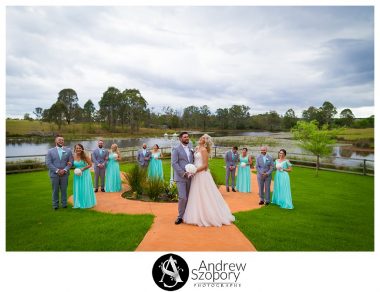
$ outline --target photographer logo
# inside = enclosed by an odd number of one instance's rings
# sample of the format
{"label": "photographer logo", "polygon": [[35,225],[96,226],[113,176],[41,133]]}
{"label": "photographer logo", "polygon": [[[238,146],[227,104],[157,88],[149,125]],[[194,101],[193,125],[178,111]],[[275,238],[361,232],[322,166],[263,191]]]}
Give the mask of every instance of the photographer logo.
{"label": "photographer logo", "polygon": [[164,290],[170,291],[174,291],[179,289],[183,287],[186,283],[189,277],[189,268],[187,264],[184,259],[179,256],[175,254],[167,254],[158,258],[153,267],[152,272],[153,278],[155,282],[158,286]]}

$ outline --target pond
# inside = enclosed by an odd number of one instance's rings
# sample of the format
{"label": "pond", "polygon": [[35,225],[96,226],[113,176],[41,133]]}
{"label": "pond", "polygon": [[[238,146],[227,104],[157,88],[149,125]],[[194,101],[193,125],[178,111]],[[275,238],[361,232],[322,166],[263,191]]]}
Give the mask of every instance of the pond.
{"label": "pond", "polygon": [[[283,132],[276,133],[266,132],[238,132],[218,131],[209,134],[214,137],[223,137],[235,139],[239,145],[239,139],[245,139],[248,137],[260,137],[273,139],[276,146],[270,147],[269,151],[275,153],[281,148],[285,148],[288,153],[305,153],[291,137],[289,133]],[[13,156],[45,155],[49,149],[55,146],[53,139],[33,139],[29,140],[14,138],[16,139],[7,139],[6,146],[6,151],[7,161],[15,161],[21,159],[26,159],[25,157],[15,158],[9,158]],[[374,160],[374,155],[373,151],[361,151],[359,148],[354,150],[346,145],[338,145],[332,148],[331,156],[336,157],[331,162],[338,166],[360,166],[364,161],[354,159],[363,159]],[[114,142],[121,148],[140,148],[143,143],[146,143],[150,149],[155,143],[162,147],[171,147],[171,140],[163,137],[142,137],[140,138],[116,138],[104,139],[105,148],[109,149]],[[90,140],[64,140],[67,147],[73,148],[76,143],[81,143],[87,151],[91,151],[97,148],[97,138]],[[198,132],[191,133],[191,139],[195,142],[202,133]],[[252,155],[258,154],[258,149],[249,149]],[[353,158],[351,160],[341,158]],[[38,158],[43,160],[43,157]]]}

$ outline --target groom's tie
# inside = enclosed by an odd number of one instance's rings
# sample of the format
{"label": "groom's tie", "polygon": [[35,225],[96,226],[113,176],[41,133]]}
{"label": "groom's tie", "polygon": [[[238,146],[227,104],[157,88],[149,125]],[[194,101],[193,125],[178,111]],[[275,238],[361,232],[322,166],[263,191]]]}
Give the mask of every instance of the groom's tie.
{"label": "groom's tie", "polygon": [[61,147],[58,147],[58,152],[60,160],[62,159],[62,153],[63,151]]}

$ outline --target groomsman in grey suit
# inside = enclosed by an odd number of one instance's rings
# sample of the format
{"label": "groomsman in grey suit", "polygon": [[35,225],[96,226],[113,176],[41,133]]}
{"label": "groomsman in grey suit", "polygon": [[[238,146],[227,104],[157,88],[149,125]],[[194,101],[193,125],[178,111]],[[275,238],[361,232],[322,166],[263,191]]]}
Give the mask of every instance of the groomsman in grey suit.
{"label": "groomsman in grey suit", "polygon": [[171,162],[172,166],[174,170],[174,181],[176,182],[178,190],[178,216],[174,224],[181,224],[183,221],[183,216],[185,212],[189,194],[191,182],[191,174],[185,171],[185,166],[188,164],[193,164],[194,160],[194,155],[192,151],[189,146],[189,136],[187,132],[183,132],[179,134],[180,143],[177,147],[173,148]]}
{"label": "groomsman in grey suit", "polygon": [[235,181],[236,167],[239,161],[239,155],[237,152],[238,148],[239,147],[235,146],[232,148],[233,149],[226,152],[224,157],[226,165],[226,189],[228,193],[230,191],[229,186],[229,178],[231,175],[231,183],[232,191],[236,193],[235,186]]}
{"label": "groomsman in grey suit", "polygon": [[58,135],[55,140],[56,147],[49,149],[46,158],[46,164],[49,170],[49,176],[51,181],[52,187],[52,204],[55,211],[59,208],[59,189],[61,192],[61,204],[62,208],[67,208],[67,190],[69,171],[72,165],[73,161],[73,157],[72,153],[70,149],[64,147],[64,139],[62,136]]}
{"label": "groomsman in grey suit", "polygon": [[137,159],[139,166],[143,168],[147,168],[148,167],[151,156],[151,152],[147,149],[147,145],[145,143],[142,145],[142,149],[139,150],[137,154]]}
{"label": "groomsman in grey suit", "polygon": [[101,192],[105,192],[104,188],[105,184],[105,172],[109,154],[107,149],[103,149],[104,143],[102,139],[101,138],[98,142],[98,148],[94,150],[91,156],[93,164],[95,176],[95,192],[98,192],[99,181],[99,177],[100,177],[101,183]]}
{"label": "groomsman in grey suit", "polygon": [[[274,166],[273,159],[267,152],[267,147],[261,147],[260,150],[261,154],[256,157],[256,163],[257,177],[259,188],[260,201],[259,204],[263,206],[264,202],[266,206],[270,204],[270,194],[271,176]],[[264,197],[264,190],[265,192],[265,200]]]}

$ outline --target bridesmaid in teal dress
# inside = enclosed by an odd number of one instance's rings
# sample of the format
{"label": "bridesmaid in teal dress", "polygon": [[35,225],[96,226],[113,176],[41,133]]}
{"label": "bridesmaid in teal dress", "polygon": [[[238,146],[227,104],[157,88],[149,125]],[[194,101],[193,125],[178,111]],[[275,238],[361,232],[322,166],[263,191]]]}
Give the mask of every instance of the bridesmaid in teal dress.
{"label": "bridesmaid in teal dress", "polygon": [[274,187],[272,199],[272,203],[278,205],[282,208],[293,209],[292,197],[290,184],[290,180],[288,172],[292,171],[292,164],[286,158],[286,149],[281,149],[278,154],[278,158],[275,162],[276,171],[274,181]]}
{"label": "bridesmaid in teal dress", "polygon": [[75,168],[74,172],[73,187],[73,201],[74,205],[73,208],[93,208],[96,204],[96,199],[93,186],[91,174],[89,169],[92,165],[90,157],[85,154],[83,145],[77,144],[74,149],[74,160],[73,164]]}
{"label": "bridesmaid in teal dress", "polygon": [[250,167],[252,164],[252,159],[250,155],[247,155],[248,150],[247,148],[243,148],[242,150],[242,154],[240,156],[238,168],[237,180],[236,189],[240,192],[244,192],[248,193],[251,192],[251,174]]}
{"label": "bridesmaid in teal dress", "polygon": [[159,151],[159,146],[156,144],[155,144],[151,153],[151,159],[149,163],[148,172],[148,178],[159,178],[162,180],[164,180],[162,163],[161,158],[162,158],[162,154],[160,150]]}
{"label": "bridesmaid in teal dress", "polygon": [[108,192],[120,192],[122,189],[122,187],[120,175],[120,169],[119,162],[121,158],[121,155],[117,144],[112,144],[110,149],[108,162],[106,167],[105,182],[105,191]]}

